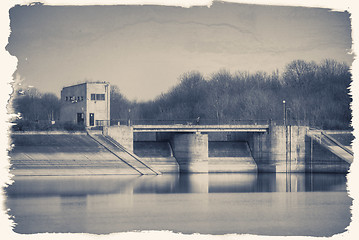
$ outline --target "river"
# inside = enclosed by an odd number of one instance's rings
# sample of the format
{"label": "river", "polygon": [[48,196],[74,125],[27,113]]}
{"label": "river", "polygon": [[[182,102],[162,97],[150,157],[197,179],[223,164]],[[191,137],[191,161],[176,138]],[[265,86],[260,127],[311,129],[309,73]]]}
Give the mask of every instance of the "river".
{"label": "river", "polygon": [[27,234],[48,232],[65,233],[88,233],[103,234],[139,230],[168,230],[178,233],[225,234],[229,233],[267,235],[329,236],[344,232],[351,220],[350,208],[352,201],[346,188],[346,174],[326,174],[242,173],[240,174],[167,174],[156,176],[107,175],[87,176],[49,176],[15,177],[13,185],[6,188],[6,207],[16,224],[14,231],[18,233]]}

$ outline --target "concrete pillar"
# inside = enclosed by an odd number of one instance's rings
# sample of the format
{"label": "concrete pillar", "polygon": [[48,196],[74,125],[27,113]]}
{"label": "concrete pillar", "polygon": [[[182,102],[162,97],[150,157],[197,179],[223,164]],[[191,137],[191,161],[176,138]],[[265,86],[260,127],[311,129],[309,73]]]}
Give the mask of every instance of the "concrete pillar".
{"label": "concrete pillar", "polygon": [[133,152],[133,127],[127,126],[109,126],[103,128],[103,133],[105,136],[109,136],[115,140],[129,151]]}
{"label": "concrete pillar", "polygon": [[303,126],[292,126],[290,127],[289,128],[289,138],[288,136],[290,147],[290,153],[288,157],[288,164],[289,164],[288,168],[292,172],[305,172],[306,170],[306,162],[308,162],[307,158],[309,157],[307,153],[308,152],[306,148],[308,144],[309,139],[306,137],[309,127]]}
{"label": "concrete pillar", "polygon": [[270,126],[270,145],[271,143],[270,152],[270,161],[275,167],[275,171],[278,172],[286,172],[286,163],[287,149],[286,151],[287,145],[287,141],[290,138],[286,139],[286,127],[284,126]]}
{"label": "concrete pillar", "polygon": [[270,126],[269,133],[253,133],[251,137],[248,140],[254,158],[257,164],[259,172],[305,172],[306,154],[306,133],[309,127],[303,126],[288,126],[287,129],[283,126]]}
{"label": "concrete pillar", "polygon": [[198,134],[186,133],[182,134],[178,133],[173,136],[171,143],[173,150],[174,155],[178,163],[180,168],[180,172],[189,173],[208,173],[208,135],[204,134],[196,133]]}
{"label": "concrete pillar", "polygon": [[259,172],[276,172],[276,168],[275,161],[273,161],[272,152],[272,138],[273,136],[270,131],[269,133],[250,133],[248,136],[248,143],[252,152],[252,155],[257,165],[258,171]]}

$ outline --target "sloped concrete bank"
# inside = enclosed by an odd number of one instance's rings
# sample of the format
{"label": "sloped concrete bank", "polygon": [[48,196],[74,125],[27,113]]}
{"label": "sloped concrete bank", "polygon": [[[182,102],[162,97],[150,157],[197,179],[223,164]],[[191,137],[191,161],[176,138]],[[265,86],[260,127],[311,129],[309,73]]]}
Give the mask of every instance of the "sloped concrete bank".
{"label": "sloped concrete bank", "polygon": [[9,152],[11,167],[10,172],[16,175],[83,175],[106,174],[134,174],[138,175],[137,171],[129,166],[88,136],[87,133],[50,132],[49,132],[28,132],[24,133],[15,133],[10,136],[13,144],[13,149]]}

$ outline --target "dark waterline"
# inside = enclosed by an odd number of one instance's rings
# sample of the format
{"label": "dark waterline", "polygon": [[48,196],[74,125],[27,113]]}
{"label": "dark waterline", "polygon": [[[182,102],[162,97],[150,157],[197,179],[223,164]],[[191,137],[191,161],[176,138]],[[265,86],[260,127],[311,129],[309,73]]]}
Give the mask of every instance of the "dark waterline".
{"label": "dark waterline", "polygon": [[59,232],[70,232],[107,233],[137,230],[171,230],[175,232],[212,234],[241,233],[268,235],[285,235],[328,236],[345,231],[350,222],[350,208],[352,201],[346,190],[346,174],[321,174],[243,173],[241,174],[172,174],[156,176],[49,176],[15,177],[14,184],[6,189],[7,198],[6,205],[17,224],[14,231],[20,233]]}

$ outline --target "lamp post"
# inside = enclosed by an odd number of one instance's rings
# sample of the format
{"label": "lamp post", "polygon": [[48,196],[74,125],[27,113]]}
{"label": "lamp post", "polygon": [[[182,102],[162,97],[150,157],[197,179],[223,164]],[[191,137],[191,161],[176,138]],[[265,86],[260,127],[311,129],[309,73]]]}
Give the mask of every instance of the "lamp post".
{"label": "lamp post", "polygon": [[289,190],[291,193],[291,162],[292,140],[292,128],[291,124],[292,114],[291,108],[286,108],[286,118],[288,118],[287,124],[288,126],[288,138],[287,136],[288,142],[288,154],[289,170]]}
{"label": "lamp post", "polygon": [[105,98],[106,102],[106,121],[105,125],[108,126],[112,125],[110,123],[110,121],[111,119],[109,106],[110,100],[109,95],[110,87],[109,89],[109,84],[106,83],[105,86],[106,100]]}
{"label": "lamp post", "polygon": [[286,126],[286,116],[287,118],[286,113],[286,102],[287,101],[283,100],[283,125]]}
{"label": "lamp post", "polygon": [[[286,107],[286,102],[287,101],[283,100],[283,120],[285,131],[285,146],[286,166],[286,191],[289,192],[287,191],[291,192],[291,127],[289,123],[289,128],[288,129],[287,122],[287,112],[291,110],[291,109]],[[289,163],[289,167],[288,165]]]}
{"label": "lamp post", "polygon": [[288,132],[286,124],[286,112],[287,114],[286,107],[286,102],[287,101],[283,100],[283,124],[285,132],[285,160],[286,178],[286,192],[288,192]]}
{"label": "lamp post", "polygon": [[285,170],[286,174],[288,171],[287,166],[288,168],[288,140],[287,123],[287,111],[285,103],[285,100],[283,100],[283,124],[285,132]]}

